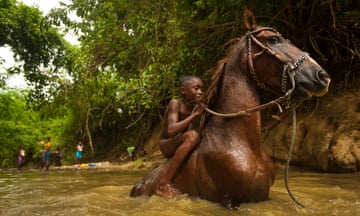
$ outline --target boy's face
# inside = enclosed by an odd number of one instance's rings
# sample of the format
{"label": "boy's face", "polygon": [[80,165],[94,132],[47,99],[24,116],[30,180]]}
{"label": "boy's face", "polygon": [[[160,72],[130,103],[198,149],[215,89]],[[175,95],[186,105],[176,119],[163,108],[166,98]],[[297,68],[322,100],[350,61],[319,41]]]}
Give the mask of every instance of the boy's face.
{"label": "boy's face", "polygon": [[195,103],[199,103],[201,100],[203,96],[203,84],[202,80],[198,79],[193,79],[186,81],[182,87],[181,88],[181,93],[184,98],[187,102]]}

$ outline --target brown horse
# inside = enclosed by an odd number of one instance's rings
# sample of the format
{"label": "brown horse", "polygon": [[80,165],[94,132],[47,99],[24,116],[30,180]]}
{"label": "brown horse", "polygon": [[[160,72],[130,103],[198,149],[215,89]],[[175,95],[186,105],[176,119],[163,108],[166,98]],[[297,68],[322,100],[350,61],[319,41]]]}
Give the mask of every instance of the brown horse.
{"label": "brown horse", "polygon": [[[218,63],[218,67],[213,76],[213,81],[207,93],[205,101],[210,109],[218,113],[241,113],[246,115],[229,115],[235,117],[229,118],[207,114],[201,133],[202,137],[199,145],[191,154],[180,168],[173,180],[173,186],[183,193],[211,201],[220,203],[226,207],[232,209],[245,202],[256,202],[269,199],[269,191],[275,179],[275,166],[271,159],[261,148],[261,117],[258,109],[250,109],[260,105],[259,91],[269,90],[278,96],[285,95],[279,99],[289,100],[293,102],[300,102],[313,96],[322,96],[327,92],[330,81],[328,74],[307,54],[283,38],[281,34],[272,28],[257,26],[253,13],[245,8],[244,15],[245,26],[249,29],[248,33],[237,41],[234,47],[227,57]],[[131,196],[138,196],[142,195],[149,196],[153,195],[159,180],[167,168],[168,160],[147,175],[132,188]]]}

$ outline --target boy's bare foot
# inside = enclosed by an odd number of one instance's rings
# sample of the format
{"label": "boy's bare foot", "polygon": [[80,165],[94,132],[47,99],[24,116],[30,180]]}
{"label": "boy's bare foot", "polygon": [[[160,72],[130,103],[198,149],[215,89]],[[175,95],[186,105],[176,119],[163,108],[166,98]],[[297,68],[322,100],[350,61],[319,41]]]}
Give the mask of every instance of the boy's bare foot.
{"label": "boy's bare foot", "polygon": [[155,193],[158,195],[169,198],[174,198],[179,195],[181,195],[181,192],[178,190],[172,187],[171,184],[167,184],[165,185],[159,185],[156,190]]}

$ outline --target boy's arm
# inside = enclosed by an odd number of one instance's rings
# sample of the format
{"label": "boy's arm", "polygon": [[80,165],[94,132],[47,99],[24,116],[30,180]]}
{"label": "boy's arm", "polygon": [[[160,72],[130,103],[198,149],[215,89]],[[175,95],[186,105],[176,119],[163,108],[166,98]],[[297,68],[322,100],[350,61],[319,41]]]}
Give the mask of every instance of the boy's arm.
{"label": "boy's arm", "polygon": [[200,112],[194,112],[184,119],[178,122],[179,118],[180,104],[179,100],[174,99],[172,100],[171,100],[169,104],[168,111],[167,119],[168,123],[167,132],[170,137],[172,137],[185,130],[189,125],[197,116],[201,114]]}

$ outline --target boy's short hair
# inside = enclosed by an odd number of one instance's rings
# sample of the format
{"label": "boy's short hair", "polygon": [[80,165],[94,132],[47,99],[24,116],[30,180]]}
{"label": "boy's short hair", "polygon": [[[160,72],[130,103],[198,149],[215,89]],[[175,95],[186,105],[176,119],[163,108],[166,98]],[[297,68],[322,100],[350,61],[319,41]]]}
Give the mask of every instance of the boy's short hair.
{"label": "boy's short hair", "polygon": [[182,77],[181,78],[179,82],[179,86],[181,87],[184,86],[187,81],[195,79],[201,80],[200,78],[194,75],[186,75]]}

